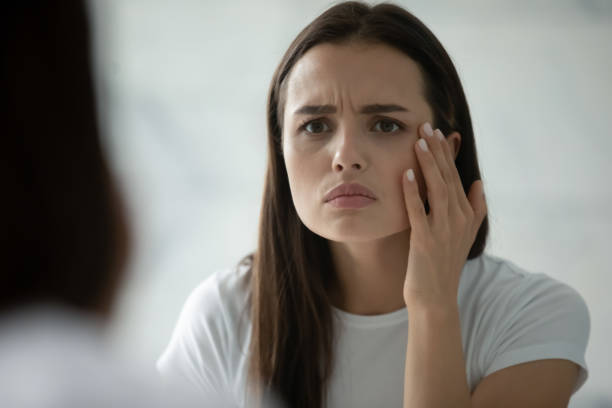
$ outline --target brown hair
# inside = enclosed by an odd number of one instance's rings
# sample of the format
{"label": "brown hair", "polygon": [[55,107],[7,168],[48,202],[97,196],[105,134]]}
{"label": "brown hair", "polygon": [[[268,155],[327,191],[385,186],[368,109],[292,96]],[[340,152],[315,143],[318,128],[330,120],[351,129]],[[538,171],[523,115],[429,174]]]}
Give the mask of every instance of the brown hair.
{"label": "brown hair", "polygon": [[30,0],[4,4],[0,21],[1,39],[0,86],[2,93],[0,157],[0,177],[3,193],[0,215],[1,222],[2,270],[0,277],[0,313],[35,303],[51,302],[107,316],[110,311],[127,251],[127,231],[118,195],[102,153],[95,105],[87,14],[83,0]]}
{"label": "brown hair", "polygon": [[[252,259],[251,319],[253,324],[250,354],[250,381],[261,391],[274,393],[290,407],[315,407],[324,405],[327,383],[332,371],[334,334],[331,308],[327,291],[334,278],[334,269],[327,240],[308,230],[300,220],[293,204],[281,148],[284,83],[295,63],[311,48],[322,43],[344,43],[351,41],[386,44],[399,50],[418,63],[424,78],[426,99],[434,112],[434,123],[445,135],[457,130],[463,137],[456,163],[465,192],[480,175],[470,114],[459,77],[449,56],[432,32],[417,18],[402,8],[389,4],[380,4],[372,7],[358,2],[346,2],[331,7],[306,27],[290,45],[274,74],[269,92],[267,113],[268,131],[268,162],[260,220],[258,248]],[[484,219],[469,254],[469,259],[479,256],[484,251],[489,223]]]}

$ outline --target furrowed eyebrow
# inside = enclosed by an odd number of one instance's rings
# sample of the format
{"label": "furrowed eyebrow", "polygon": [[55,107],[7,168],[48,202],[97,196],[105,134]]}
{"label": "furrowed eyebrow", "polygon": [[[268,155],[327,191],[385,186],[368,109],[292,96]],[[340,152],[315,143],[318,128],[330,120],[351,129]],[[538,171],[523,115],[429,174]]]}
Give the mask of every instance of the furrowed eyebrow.
{"label": "furrowed eyebrow", "polygon": [[337,110],[335,106],[331,105],[305,105],[296,110],[293,114],[300,114],[311,115],[326,114],[335,113]]}
{"label": "furrowed eyebrow", "polygon": [[408,112],[408,110],[400,105],[390,104],[374,104],[372,105],[366,105],[361,108],[360,113],[365,114],[387,113],[394,112]]}
{"label": "furrowed eyebrow", "polygon": [[[379,113],[402,112],[408,112],[408,109],[402,106],[393,104],[374,104],[363,106],[360,111],[361,114],[375,114]],[[296,110],[293,114],[315,115],[337,113],[337,108],[332,105],[305,105]]]}

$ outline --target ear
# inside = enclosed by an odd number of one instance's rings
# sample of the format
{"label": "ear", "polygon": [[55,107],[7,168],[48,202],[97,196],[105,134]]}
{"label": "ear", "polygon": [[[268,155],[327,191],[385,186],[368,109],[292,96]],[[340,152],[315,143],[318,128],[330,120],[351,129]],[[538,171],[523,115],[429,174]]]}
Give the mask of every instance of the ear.
{"label": "ear", "polygon": [[451,149],[454,153],[455,160],[459,152],[461,144],[461,137],[460,133],[456,132],[451,132],[446,138],[447,142],[451,145]]}

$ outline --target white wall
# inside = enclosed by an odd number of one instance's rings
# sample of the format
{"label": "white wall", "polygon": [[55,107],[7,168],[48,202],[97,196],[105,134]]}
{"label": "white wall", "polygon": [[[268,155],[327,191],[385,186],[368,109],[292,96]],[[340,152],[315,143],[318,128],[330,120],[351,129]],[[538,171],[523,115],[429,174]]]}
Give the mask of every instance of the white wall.
{"label": "white wall", "polygon": [[[229,267],[254,248],[265,161],[265,94],[275,66],[295,35],[330,4],[326,1],[211,2],[190,0],[94,0],[101,104],[111,157],[123,184],[133,218],[134,256],[112,334],[120,351],[153,363],[167,342],[183,302],[191,289],[216,269]],[[489,252],[501,255],[534,272],[544,272],[575,287],[587,301],[593,322],[587,357],[591,378],[571,402],[573,407],[612,406],[611,355],[608,339],[612,336],[611,301],[607,290],[612,286],[609,233],[612,228],[612,160],[612,137],[609,127],[612,105],[612,1],[557,0],[524,2],[484,1],[414,1],[399,2],[420,17],[439,37],[456,64],[470,102],[492,224]]]}

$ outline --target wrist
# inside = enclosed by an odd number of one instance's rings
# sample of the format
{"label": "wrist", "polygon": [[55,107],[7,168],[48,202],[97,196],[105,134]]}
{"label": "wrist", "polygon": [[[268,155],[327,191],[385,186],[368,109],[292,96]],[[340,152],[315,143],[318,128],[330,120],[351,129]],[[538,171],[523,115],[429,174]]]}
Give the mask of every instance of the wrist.
{"label": "wrist", "polygon": [[420,300],[418,301],[414,301],[406,302],[406,307],[409,314],[410,315],[415,317],[422,316],[428,319],[441,319],[458,316],[459,307],[456,301],[443,300],[433,301],[434,300],[426,301]]}

